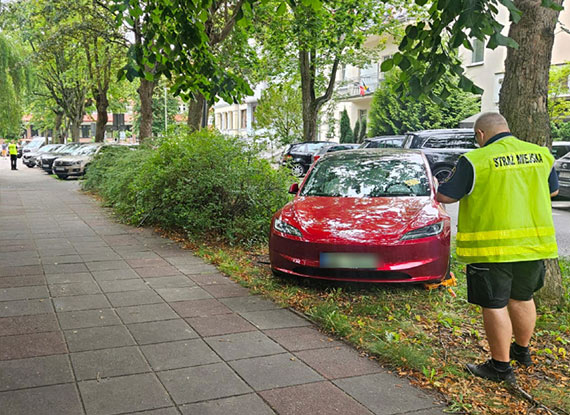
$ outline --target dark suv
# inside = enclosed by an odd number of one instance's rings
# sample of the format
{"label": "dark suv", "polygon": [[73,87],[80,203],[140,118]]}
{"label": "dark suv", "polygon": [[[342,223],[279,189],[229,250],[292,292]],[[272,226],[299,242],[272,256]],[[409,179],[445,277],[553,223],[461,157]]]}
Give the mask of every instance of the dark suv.
{"label": "dark suv", "polygon": [[312,163],[312,156],[324,146],[336,143],[325,141],[309,141],[306,142],[291,144],[286,148],[282,156],[281,165],[288,166],[292,169],[293,174],[298,177],[305,175]]}
{"label": "dark suv", "polygon": [[475,139],[475,135],[473,129],[441,129],[437,130],[427,130],[407,133],[403,148],[421,149],[428,160],[433,175],[441,182],[446,178],[452,170],[460,156],[469,151],[478,147]]}
{"label": "dark suv", "polygon": [[402,135],[394,135],[390,136],[380,136],[376,137],[368,138],[361,144],[360,148],[401,148],[405,140],[406,136]]}

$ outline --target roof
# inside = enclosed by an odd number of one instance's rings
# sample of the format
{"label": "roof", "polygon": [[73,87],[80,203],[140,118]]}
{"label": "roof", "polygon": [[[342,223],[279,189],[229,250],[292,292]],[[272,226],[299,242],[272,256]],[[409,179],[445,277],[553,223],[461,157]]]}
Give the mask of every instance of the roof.
{"label": "roof", "polygon": [[474,133],[473,129],[469,128],[457,128],[455,129],[439,129],[423,130],[412,132],[408,132],[405,134],[424,135],[442,134],[457,133],[463,133],[467,134],[470,133]]}
{"label": "roof", "polygon": [[405,135],[385,135],[383,136],[378,136],[374,137],[366,138],[366,141],[380,141],[385,140],[400,139],[404,139],[405,137]]}

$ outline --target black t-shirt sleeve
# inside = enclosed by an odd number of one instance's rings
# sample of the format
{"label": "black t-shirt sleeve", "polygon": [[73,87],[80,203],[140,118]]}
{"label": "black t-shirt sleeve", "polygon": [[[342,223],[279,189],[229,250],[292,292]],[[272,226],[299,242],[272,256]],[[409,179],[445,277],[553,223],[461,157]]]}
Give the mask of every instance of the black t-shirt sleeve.
{"label": "black t-shirt sleeve", "polygon": [[448,197],[458,200],[460,199],[470,192],[473,186],[474,174],[472,166],[466,158],[462,156],[458,160],[454,168],[446,180],[441,183],[438,188],[438,192]]}
{"label": "black t-shirt sleeve", "polygon": [[558,174],[554,168],[552,168],[548,180],[550,193],[553,193],[559,190]]}

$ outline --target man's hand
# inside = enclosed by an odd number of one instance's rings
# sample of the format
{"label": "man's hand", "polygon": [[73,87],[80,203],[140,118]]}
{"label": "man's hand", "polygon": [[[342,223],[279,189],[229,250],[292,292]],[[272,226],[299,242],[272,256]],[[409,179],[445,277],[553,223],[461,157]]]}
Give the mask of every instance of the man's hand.
{"label": "man's hand", "polygon": [[552,198],[556,197],[559,193],[559,192],[558,188],[557,190],[553,192],[550,194],[551,198]]}
{"label": "man's hand", "polygon": [[441,203],[448,204],[454,203],[458,201],[457,199],[454,199],[443,194],[438,192],[436,195],[436,200]]}

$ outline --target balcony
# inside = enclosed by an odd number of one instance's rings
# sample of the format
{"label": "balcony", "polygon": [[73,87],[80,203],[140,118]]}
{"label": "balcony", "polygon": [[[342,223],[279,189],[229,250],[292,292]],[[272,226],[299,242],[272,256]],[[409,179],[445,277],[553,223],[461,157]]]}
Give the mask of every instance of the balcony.
{"label": "balcony", "polygon": [[[377,89],[381,80],[379,80],[377,76],[361,76],[357,78],[348,79],[339,82],[336,90],[339,97],[344,98],[353,98],[363,96],[368,96],[374,93]],[[366,92],[362,95],[361,86],[366,86]]]}

